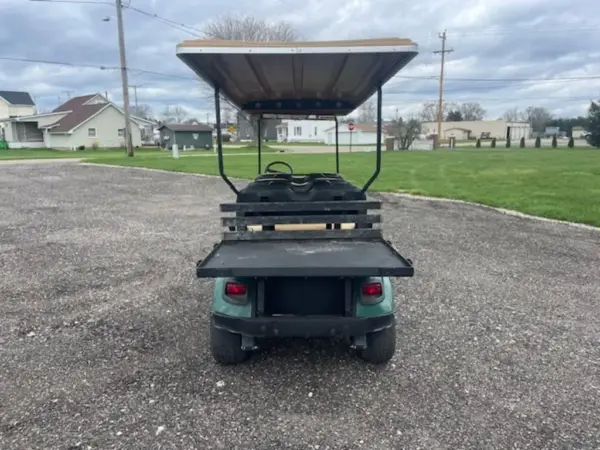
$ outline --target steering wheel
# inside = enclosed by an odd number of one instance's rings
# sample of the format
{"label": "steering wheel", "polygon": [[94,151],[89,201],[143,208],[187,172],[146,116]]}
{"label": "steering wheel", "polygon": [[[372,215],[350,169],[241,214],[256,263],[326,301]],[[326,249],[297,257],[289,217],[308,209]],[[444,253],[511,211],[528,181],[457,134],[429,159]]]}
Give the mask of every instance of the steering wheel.
{"label": "steering wheel", "polygon": [[291,165],[283,161],[274,161],[270,163],[265,167],[265,172],[268,173],[287,173],[274,169],[272,169],[272,166],[277,165],[281,165],[286,166],[289,170],[289,174],[292,175],[293,173],[293,169]]}

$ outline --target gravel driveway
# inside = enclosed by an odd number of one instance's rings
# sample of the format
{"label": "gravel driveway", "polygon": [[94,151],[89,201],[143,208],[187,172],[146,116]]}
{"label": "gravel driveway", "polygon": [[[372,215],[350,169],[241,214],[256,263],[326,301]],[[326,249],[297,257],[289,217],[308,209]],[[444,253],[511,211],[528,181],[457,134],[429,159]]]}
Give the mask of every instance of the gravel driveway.
{"label": "gravel driveway", "polygon": [[232,369],[215,366],[207,349],[210,283],[194,279],[194,264],[219,238],[217,203],[233,198],[219,179],[137,170],[65,164],[17,165],[0,166],[0,449],[400,449],[514,449],[535,448],[594,449],[600,447],[600,232],[507,216],[479,207],[388,197],[384,214],[388,237],[416,266],[416,278],[396,283],[399,318],[399,352],[386,368],[371,368],[335,342],[288,340]]}

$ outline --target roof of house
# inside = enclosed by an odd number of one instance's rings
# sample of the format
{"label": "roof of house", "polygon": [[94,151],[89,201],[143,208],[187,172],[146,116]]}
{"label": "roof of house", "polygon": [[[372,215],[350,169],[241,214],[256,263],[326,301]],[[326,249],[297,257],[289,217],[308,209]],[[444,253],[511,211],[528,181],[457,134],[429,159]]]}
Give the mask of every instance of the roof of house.
{"label": "roof of house", "polygon": [[88,95],[71,98],[66,102],[54,109],[53,112],[67,112],[67,114],[56,122],[46,127],[47,128],[51,128],[51,133],[65,133],[70,131],[83,123],[104,108],[108,106],[110,102],[95,104],[85,104],[90,100],[98,96],[100,94],[91,94],[93,95]]}
{"label": "roof of house", "polygon": [[213,131],[212,127],[204,124],[163,124],[159,129],[163,128],[167,128],[172,131],[193,132],[204,132]]}
{"label": "roof of house", "polygon": [[27,105],[34,106],[35,104],[32,98],[29,93],[25,92],[15,91],[0,91],[0,97],[4,98],[9,104],[16,105]]}
{"label": "roof of house", "polygon": [[445,131],[459,130],[460,131],[468,132],[472,132],[472,130],[460,127],[451,127],[453,128],[449,128]]}

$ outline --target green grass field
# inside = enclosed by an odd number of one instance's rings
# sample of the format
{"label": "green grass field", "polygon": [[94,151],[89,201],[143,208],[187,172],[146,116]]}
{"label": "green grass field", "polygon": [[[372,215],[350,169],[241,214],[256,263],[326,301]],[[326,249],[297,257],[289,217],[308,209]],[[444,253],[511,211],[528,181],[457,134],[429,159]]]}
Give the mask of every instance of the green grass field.
{"label": "green grass field", "polygon": [[[382,172],[372,187],[375,191],[398,191],[430,196],[460,199],[497,207],[501,207],[539,216],[600,226],[600,151],[593,149],[508,149],[494,150],[461,149],[452,151],[418,152],[383,152],[382,157]],[[158,158],[151,154],[128,157],[93,159],[89,161],[128,166],[136,166],[191,173],[217,174],[216,158]],[[263,158],[263,164],[279,159],[291,163],[297,172],[335,171],[335,157],[331,154],[286,154],[266,154]],[[345,178],[355,183],[365,183],[375,167],[375,153],[369,152],[340,155],[340,169]],[[252,178],[256,175],[257,161],[254,155],[228,155],[225,159],[226,172],[233,177]]]}

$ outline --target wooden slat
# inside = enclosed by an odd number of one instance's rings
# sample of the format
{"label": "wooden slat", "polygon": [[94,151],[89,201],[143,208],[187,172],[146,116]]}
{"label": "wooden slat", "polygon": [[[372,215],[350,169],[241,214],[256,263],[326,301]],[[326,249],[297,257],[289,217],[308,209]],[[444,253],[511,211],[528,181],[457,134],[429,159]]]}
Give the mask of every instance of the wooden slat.
{"label": "wooden slat", "polygon": [[382,237],[381,230],[377,229],[354,229],[350,230],[316,230],[294,231],[247,231],[223,232],[223,241],[229,241],[276,240],[294,240],[317,239],[373,239]]}
{"label": "wooden slat", "polygon": [[345,211],[376,209],[381,209],[381,201],[370,201],[342,201],[320,202],[285,202],[225,203],[220,205],[221,212],[297,212],[301,213],[316,212]]}
{"label": "wooden slat", "polygon": [[338,215],[317,215],[287,216],[260,216],[238,217],[223,217],[222,222],[223,226],[267,225],[288,224],[309,224],[332,223],[332,224],[347,223],[372,224],[381,222],[381,215],[355,214],[340,214]]}

